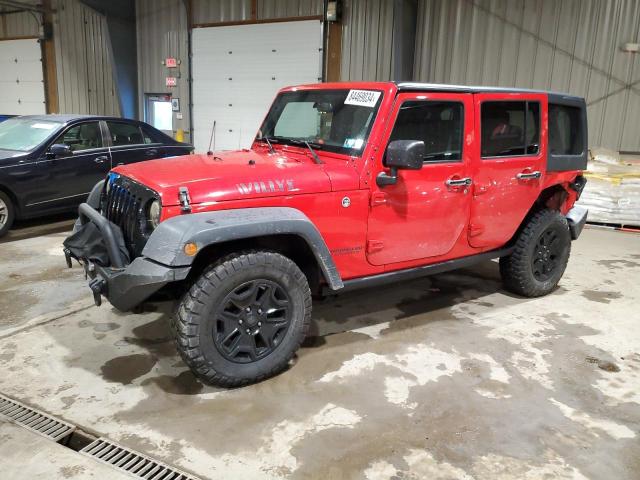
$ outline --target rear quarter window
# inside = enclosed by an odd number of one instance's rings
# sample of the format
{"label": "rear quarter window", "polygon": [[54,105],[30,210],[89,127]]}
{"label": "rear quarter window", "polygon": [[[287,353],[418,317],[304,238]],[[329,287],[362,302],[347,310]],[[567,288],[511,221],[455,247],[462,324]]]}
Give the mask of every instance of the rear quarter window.
{"label": "rear quarter window", "polygon": [[549,103],[549,132],[548,136],[549,140],[549,150],[552,155],[579,155],[583,153],[584,147],[582,116],[581,108]]}

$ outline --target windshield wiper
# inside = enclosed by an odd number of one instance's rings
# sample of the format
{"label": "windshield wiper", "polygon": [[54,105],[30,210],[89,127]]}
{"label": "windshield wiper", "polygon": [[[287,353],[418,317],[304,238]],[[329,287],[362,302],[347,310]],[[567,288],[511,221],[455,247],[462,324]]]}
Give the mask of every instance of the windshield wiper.
{"label": "windshield wiper", "polygon": [[261,136],[259,140],[263,140],[267,143],[269,150],[270,153],[275,153],[275,151],[271,142],[268,136]]}
{"label": "windshield wiper", "polygon": [[318,164],[322,164],[324,163],[319,157],[308,141],[304,141],[304,143],[308,148],[311,153],[315,163]]}
{"label": "windshield wiper", "polygon": [[[285,140],[295,145],[304,145],[308,148],[311,153],[314,163],[318,164],[322,164],[324,163],[319,157],[313,148],[312,149],[311,143],[305,140],[301,140],[289,138],[286,138]],[[319,147],[321,146],[318,144],[313,144]]]}

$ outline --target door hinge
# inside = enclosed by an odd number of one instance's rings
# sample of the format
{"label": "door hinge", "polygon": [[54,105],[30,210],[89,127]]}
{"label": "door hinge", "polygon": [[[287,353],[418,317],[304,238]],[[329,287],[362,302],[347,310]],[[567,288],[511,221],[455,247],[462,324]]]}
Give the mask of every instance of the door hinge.
{"label": "door hinge", "polygon": [[382,241],[374,240],[368,240],[367,243],[367,253],[370,254],[380,251],[384,248],[384,244]]}
{"label": "door hinge", "polygon": [[373,207],[383,205],[387,203],[387,194],[383,192],[377,191],[371,194],[370,202],[370,206]]}
{"label": "door hinge", "polygon": [[473,224],[469,224],[468,231],[469,229],[469,235],[470,237],[474,237],[479,235],[483,233],[485,229],[483,225]]}

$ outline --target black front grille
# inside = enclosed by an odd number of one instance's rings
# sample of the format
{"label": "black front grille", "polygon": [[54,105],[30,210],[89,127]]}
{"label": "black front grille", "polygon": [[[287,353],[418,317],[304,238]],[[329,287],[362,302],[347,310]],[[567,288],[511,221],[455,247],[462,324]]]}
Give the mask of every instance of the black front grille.
{"label": "black front grille", "polygon": [[106,180],[111,183],[105,190],[102,203],[102,214],[110,221],[120,227],[131,259],[140,255],[146,243],[150,233],[147,216],[148,204],[158,197],[155,192],[125,177],[119,176]]}

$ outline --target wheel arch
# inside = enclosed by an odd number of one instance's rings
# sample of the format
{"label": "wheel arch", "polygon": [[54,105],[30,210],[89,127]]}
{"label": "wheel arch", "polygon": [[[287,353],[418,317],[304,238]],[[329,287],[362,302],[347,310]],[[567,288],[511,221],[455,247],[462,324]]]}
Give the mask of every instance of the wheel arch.
{"label": "wheel arch", "polygon": [[529,221],[535,214],[544,209],[548,209],[560,211],[562,206],[569,196],[569,193],[566,187],[561,183],[556,183],[541,190],[538,196],[527,213],[522,219],[514,234],[506,245],[513,245],[516,240]]}
{"label": "wheel arch", "polygon": [[22,213],[22,209],[21,205],[17,196],[12,189],[5,185],[0,183],[0,190],[7,195],[13,204],[16,211],[16,216],[17,218],[21,217]]}
{"label": "wheel arch", "polygon": [[[332,290],[338,290],[344,286],[329,250],[320,233],[310,219],[299,210],[287,207],[265,207],[217,211],[183,215],[171,218],[161,223],[150,237],[142,253],[147,258],[169,266],[190,266],[195,274],[207,264],[234,251],[263,249],[278,252],[292,259],[308,277],[310,285],[319,286],[320,281],[324,280]],[[186,255],[183,250],[186,243],[196,243],[199,253],[191,257]]]}
{"label": "wheel arch", "polygon": [[329,281],[320,267],[317,259],[308,243],[300,235],[290,233],[266,235],[233,240],[208,245],[198,252],[194,259],[186,282],[190,283],[199,277],[206,268],[220,259],[234,252],[249,251],[266,251],[280,253],[293,261],[299,267],[306,277],[312,292],[320,292],[323,279],[328,285]]}

